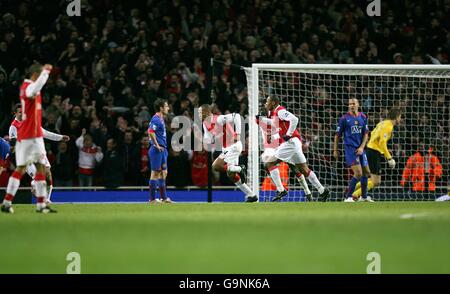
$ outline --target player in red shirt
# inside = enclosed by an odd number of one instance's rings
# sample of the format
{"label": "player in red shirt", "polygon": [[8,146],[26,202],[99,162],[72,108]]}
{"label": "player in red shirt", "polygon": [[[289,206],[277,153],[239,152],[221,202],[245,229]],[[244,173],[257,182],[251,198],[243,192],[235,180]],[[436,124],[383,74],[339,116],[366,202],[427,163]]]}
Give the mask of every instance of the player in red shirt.
{"label": "player in red shirt", "polygon": [[[205,104],[199,108],[199,115],[203,122],[204,138],[204,143],[214,146],[217,150],[222,150],[222,153],[217,157],[212,166],[215,171],[226,172],[229,178],[246,196],[246,202],[254,202],[259,201],[257,197],[245,182],[245,171],[243,166],[239,166],[239,157],[243,149],[242,142],[240,141],[241,125],[241,117],[238,113],[234,113],[223,115],[216,115],[212,113],[212,106]],[[233,123],[234,127],[229,123]]]}
{"label": "player in red shirt", "polygon": [[31,163],[35,163],[37,171],[35,176],[37,201],[37,212],[42,213],[57,212],[46,205],[47,193],[45,167],[46,153],[43,139],[42,122],[42,102],[41,91],[47,80],[52,69],[51,65],[47,64],[43,66],[39,64],[33,64],[29,70],[29,75],[30,79],[25,79],[20,88],[20,97],[22,112],[22,124],[18,130],[15,150],[16,154],[16,168],[9,179],[6,194],[0,210],[6,213],[14,213],[12,206],[12,202],[19,187],[21,179],[26,170],[26,166]]}
{"label": "player in red shirt", "polygon": [[272,179],[278,190],[278,195],[271,201],[280,201],[283,197],[287,196],[287,192],[283,186],[278,169],[274,168],[281,161],[294,165],[296,169],[300,171],[318,191],[320,193],[319,200],[326,201],[329,196],[329,190],[324,188],[313,171],[309,169],[307,162],[302,150],[302,144],[299,131],[297,130],[298,118],[280,105],[279,97],[273,96],[269,96],[266,101],[265,107],[269,112],[267,117],[262,117],[258,116],[257,118],[278,131],[271,138],[278,143],[273,157],[264,164],[269,172]]}
{"label": "player in red shirt", "polygon": [[[256,121],[260,128],[263,139],[263,144],[264,150],[261,156],[261,160],[264,164],[271,161],[276,161],[275,155],[276,149],[279,145],[279,140],[276,139],[279,138],[278,129],[273,127],[270,125],[271,121],[270,119],[265,119],[262,117],[267,116],[268,112],[258,116]],[[294,172],[297,180],[302,187],[303,190],[308,201],[312,201],[312,195],[309,188],[305,178],[303,174],[292,164],[288,164],[289,168]],[[276,173],[276,174],[280,173],[278,165],[275,165],[270,168],[269,172]],[[258,117],[262,116],[261,121]]]}
{"label": "player in red shirt", "polygon": [[[17,140],[18,132],[22,125],[22,112],[21,105],[19,104],[15,106],[15,110],[16,108],[15,117],[10,126],[9,131],[9,139],[12,145],[14,146]],[[52,180],[51,165],[46,155],[45,162],[45,167],[47,187],[47,202],[51,203],[50,199],[53,188],[53,182]],[[70,136],[57,134],[46,130],[47,129],[42,128],[44,138],[53,141],[62,141],[66,142],[70,140]],[[34,163],[29,163],[26,168],[26,172],[32,179],[31,185],[32,189],[32,193],[35,197],[36,189],[36,185],[35,176],[37,172],[36,167]]]}

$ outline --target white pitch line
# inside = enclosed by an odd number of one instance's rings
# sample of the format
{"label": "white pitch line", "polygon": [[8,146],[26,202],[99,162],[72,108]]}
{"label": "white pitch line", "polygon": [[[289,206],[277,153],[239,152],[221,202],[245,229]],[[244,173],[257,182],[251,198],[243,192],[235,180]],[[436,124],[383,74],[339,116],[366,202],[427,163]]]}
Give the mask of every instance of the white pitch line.
{"label": "white pitch line", "polygon": [[427,213],[410,213],[406,214],[402,214],[400,215],[400,219],[413,219],[415,218],[427,216]]}

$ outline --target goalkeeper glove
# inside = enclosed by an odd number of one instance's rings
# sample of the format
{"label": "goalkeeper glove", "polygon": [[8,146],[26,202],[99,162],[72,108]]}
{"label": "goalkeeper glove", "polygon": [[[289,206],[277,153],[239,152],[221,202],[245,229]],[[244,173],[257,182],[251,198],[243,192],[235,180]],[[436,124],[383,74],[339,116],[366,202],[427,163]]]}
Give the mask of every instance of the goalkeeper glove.
{"label": "goalkeeper glove", "polygon": [[392,158],[388,160],[388,164],[391,169],[395,168],[396,163],[394,159]]}

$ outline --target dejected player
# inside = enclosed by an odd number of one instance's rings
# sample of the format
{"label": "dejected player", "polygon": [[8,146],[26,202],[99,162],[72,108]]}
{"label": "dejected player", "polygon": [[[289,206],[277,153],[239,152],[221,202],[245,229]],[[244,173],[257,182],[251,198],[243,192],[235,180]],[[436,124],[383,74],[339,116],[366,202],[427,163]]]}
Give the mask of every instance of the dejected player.
{"label": "dejected player", "polygon": [[[150,142],[150,146],[148,154],[151,165],[151,173],[149,182],[150,200],[151,204],[163,202],[166,203],[170,203],[174,202],[166,195],[166,190],[167,164],[168,153],[167,148],[167,137],[164,119],[167,115],[169,111],[169,107],[167,101],[159,98],[155,101],[154,106],[155,114],[150,121],[148,131]],[[160,199],[156,199],[156,189],[159,187]]]}
{"label": "dejected player", "polygon": [[346,195],[345,202],[354,202],[352,195],[359,180],[361,183],[362,194],[363,200],[372,201],[367,195],[368,178],[370,175],[370,171],[367,158],[365,152],[365,146],[368,140],[369,129],[367,123],[367,116],[363,113],[359,111],[359,101],[355,98],[349,98],[349,112],[342,116],[339,121],[334,140],[333,155],[336,160],[339,158],[338,146],[339,138],[343,136],[344,138],[345,162],[347,166],[352,168],[353,176],[350,180]]}

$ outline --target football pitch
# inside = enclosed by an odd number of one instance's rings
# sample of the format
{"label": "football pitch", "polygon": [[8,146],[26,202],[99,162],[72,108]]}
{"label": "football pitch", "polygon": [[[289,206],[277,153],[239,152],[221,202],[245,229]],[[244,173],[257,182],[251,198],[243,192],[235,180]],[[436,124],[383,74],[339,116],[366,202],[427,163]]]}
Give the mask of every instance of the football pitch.
{"label": "football pitch", "polygon": [[375,203],[258,203],[170,204],[151,206],[147,204],[74,204],[52,205],[59,210],[57,214],[40,215],[35,213],[33,205],[15,205],[15,215],[0,215],[0,273],[65,273],[70,261],[65,260],[69,252],[77,252],[80,256],[81,273],[359,273],[363,274],[371,261],[366,258],[371,251],[379,254],[382,273],[450,273],[450,203],[420,202],[379,202]]}

